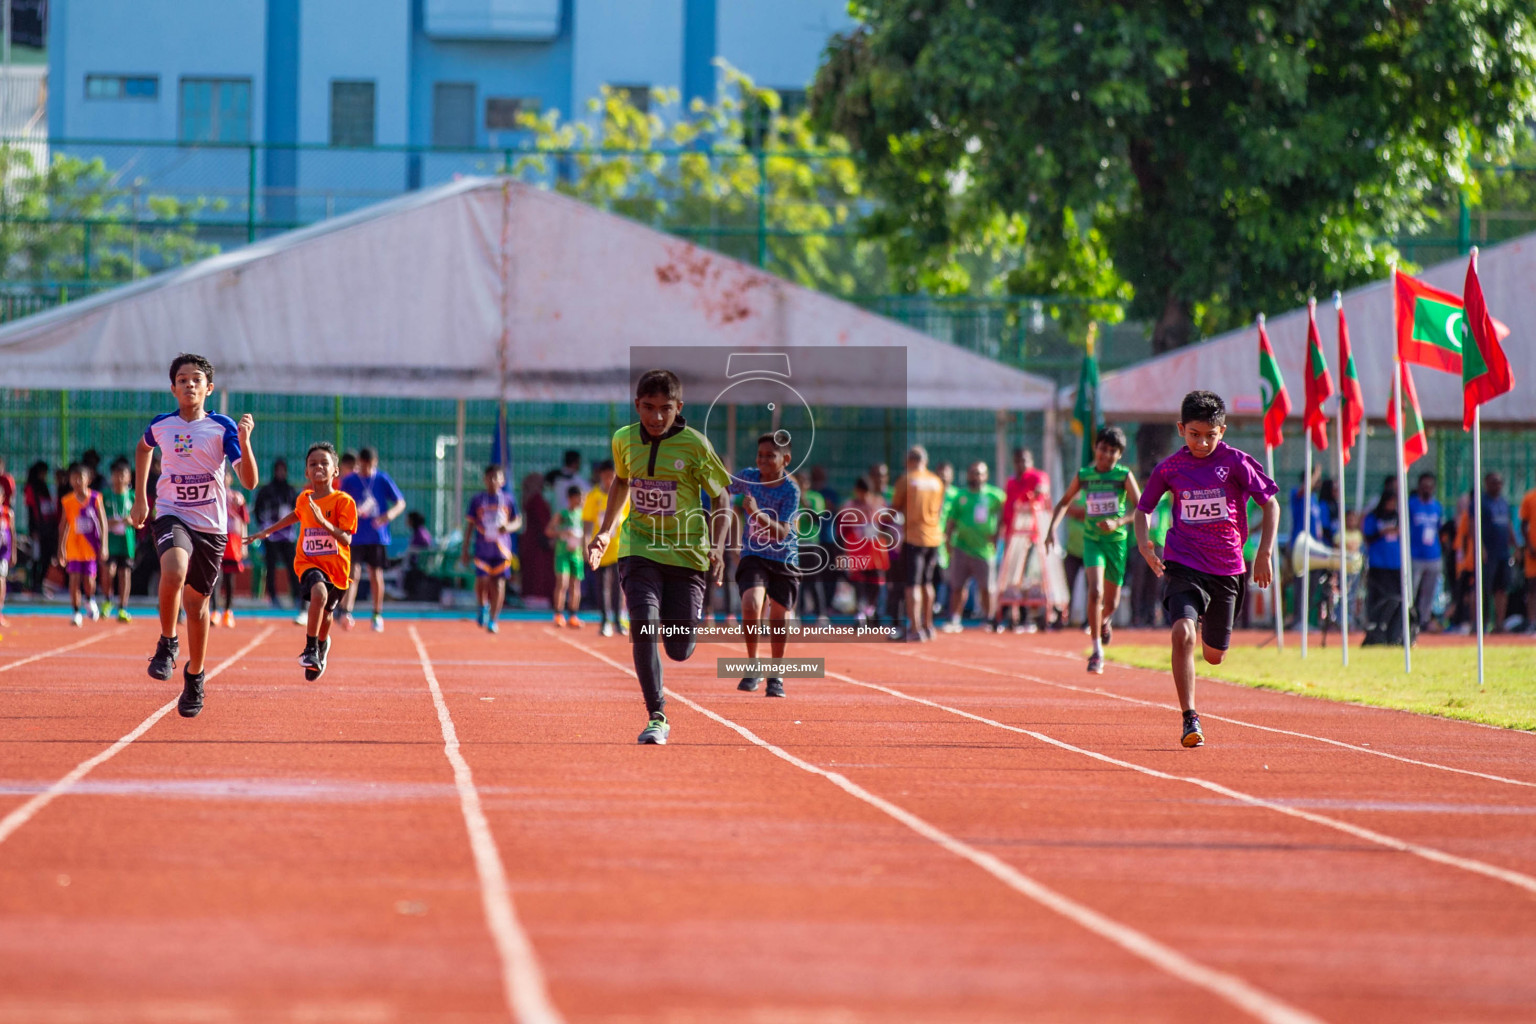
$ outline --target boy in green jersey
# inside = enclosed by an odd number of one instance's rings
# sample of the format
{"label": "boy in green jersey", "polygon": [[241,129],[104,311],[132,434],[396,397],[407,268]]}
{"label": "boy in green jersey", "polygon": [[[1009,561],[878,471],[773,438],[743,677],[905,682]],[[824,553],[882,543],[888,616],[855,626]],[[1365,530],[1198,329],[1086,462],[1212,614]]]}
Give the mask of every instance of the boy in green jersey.
{"label": "boy in green jersey", "polygon": [[726,495],[732,479],[706,437],[683,420],[682,382],[669,370],[650,370],[637,382],[635,405],[640,421],[616,430],[612,443],[615,472],[604,517],[587,548],[587,564],[595,569],[608,546],[627,499],[630,510],[619,537],[619,576],[630,615],[633,661],[651,718],[637,740],[642,744],[665,744],[669,735],[658,641],[672,661],[683,661],[692,655],[708,586],[723,579],[724,549],[734,515]]}
{"label": "boy in green jersey", "polygon": [[132,489],[132,467],[126,459],[119,458],[110,467],[110,489],[102,496],[107,519],[107,574],[102,587],[110,615],[114,597],[117,605],[116,616],[120,622],[131,622],[131,615],[127,609],[136,544],[135,530],[128,524],[134,501],[134,493]]}
{"label": "boy in green jersey", "polygon": [[580,487],[573,484],[566,488],[566,508],[552,517],[546,528],[546,536],[554,542],[556,585],[553,602],[555,625],[579,628],[583,625],[579,616],[581,594],[581,582],[584,577],[581,548],[583,529],[581,518],[583,495]]}
{"label": "boy in green jersey", "polygon": [[1044,540],[1048,552],[1054,544],[1055,531],[1067,509],[1081,490],[1086,496],[1083,563],[1087,590],[1087,614],[1093,646],[1086,668],[1090,673],[1103,673],[1103,646],[1110,642],[1112,616],[1117,608],[1125,573],[1131,511],[1142,494],[1131,468],[1120,464],[1126,445],[1126,435],[1117,427],[1104,427],[1096,437],[1094,462],[1079,470],[1056,505]]}

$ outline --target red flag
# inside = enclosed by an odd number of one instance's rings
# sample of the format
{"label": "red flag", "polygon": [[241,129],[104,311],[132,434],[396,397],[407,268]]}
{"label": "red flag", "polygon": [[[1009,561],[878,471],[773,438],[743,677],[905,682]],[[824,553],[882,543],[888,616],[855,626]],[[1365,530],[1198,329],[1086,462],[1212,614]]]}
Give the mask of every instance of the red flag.
{"label": "red flag", "polygon": [[1261,315],[1258,321],[1259,347],[1259,360],[1265,441],[1266,446],[1277,449],[1283,442],[1282,424],[1291,411],[1291,404]]}
{"label": "red flag", "polygon": [[1364,419],[1364,407],[1363,394],[1353,356],[1346,318],[1340,301],[1337,306],[1339,350],[1339,364],[1341,368],[1340,395],[1343,428],[1342,435],[1343,456],[1346,464],[1350,461],[1352,448],[1356,442]]}
{"label": "red flag", "polygon": [[[1465,312],[1463,298],[1427,284],[1399,271],[1394,271],[1394,294],[1398,357],[1404,362],[1456,374],[1463,373],[1462,354],[1465,332]],[[1509,327],[1493,319],[1494,330],[1499,340],[1509,335]]]}
{"label": "red flag", "polygon": [[1303,417],[1303,428],[1310,430],[1313,445],[1320,450],[1328,449],[1327,418],[1322,405],[1334,393],[1333,384],[1323,356],[1320,337],[1315,318],[1315,300],[1309,300],[1308,309],[1309,314],[1305,368],[1305,401]]}
{"label": "red flag", "polygon": [[1468,268],[1464,290],[1465,313],[1468,330],[1467,344],[1463,344],[1464,430],[1471,430],[1476,407],[1513,389],[1513,374],[1499,341],[1495,323],[1489,314],[1477,272],[1477,256],[1474,248]]}
{"label": "red flag", "polygon": [[[1418,399],[1408,364],[1400,362],[1401,388],[1408,414],[1403,429],[1403,460],[1405,467],[1427,454],[1427,436]],[[1397,425],[1396,408],[1393,400],[1389,395],[1387,411],[1387,424],[1395,429]]]}

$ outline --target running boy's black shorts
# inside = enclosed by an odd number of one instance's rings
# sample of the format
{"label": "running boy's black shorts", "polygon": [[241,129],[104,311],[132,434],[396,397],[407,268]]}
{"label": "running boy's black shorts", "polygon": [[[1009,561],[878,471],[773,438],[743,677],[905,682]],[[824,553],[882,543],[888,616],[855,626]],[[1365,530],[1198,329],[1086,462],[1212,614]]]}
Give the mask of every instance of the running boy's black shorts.
{"label": "running boy's black shorts", "polygon": [[734,577],[742,594],[755,587],[763,587],[771,600],[786,608],[792,608],[796,605],[801,583],[800,571],[784,563],[754,555],[744,555],[740,561]]}
{"label": "running boy's black shorts", "polygon": [[1227,576],[1210,574],[1175,562],[1165,562],[1162,602],[1171,623],[1183,618],[1200,621],[1202,642],[1211,648],[1224,651],[1230,647],[1232,627],[1244,596],[1246,575]]}
{"label": "running boy's black shorts", "polygon": [[306,599],[310,597],[316,584],[324,584],[326,588],[326,599],[324,607],[326,611],[334,611],[340,604],[346,593],[346,589],[334,586],[322,570],[311,565],[305,571],[300,580],[301,593]]}
{"label": "running boy's black shorts", "polygon": [[228,535],[191,530],[178,516],[163,514],[155,518],[152,528],[157,554],[163,556],[169,549],[178,548],[188,553],[186,586],[206,596],[212,594],[217,584]]}

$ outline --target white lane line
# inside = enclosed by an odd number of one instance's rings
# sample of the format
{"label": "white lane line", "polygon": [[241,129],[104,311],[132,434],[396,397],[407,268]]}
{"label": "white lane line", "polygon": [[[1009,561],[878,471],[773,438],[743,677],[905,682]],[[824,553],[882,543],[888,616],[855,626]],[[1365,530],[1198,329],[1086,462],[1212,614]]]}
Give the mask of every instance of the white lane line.
{"label": "white lane line", "polygon": [[47,651],[32,655],[0,666],[0,672],[4,672],[51,657],[81,648],[106,638],[110,634],[106,632],[99,632],[94,635],[82,640]]}
{"label": "white lane line", "polygon": [[[0,843],[4,842],[54,799],[67,792],[95,768],[109,760],[148,730],[176,706],[177,702],[174,698],[159,708],[131,731],[97,754],[81,763],[46,789],[18,807],[0,820]],[[267,638],[276,627],[268,627],[226,660],[206,672],[206,680],[210,681],[232,665]]]}
{"label": "white lane line", "polygon": [[[1202,719],[1218,721],[1262,731],[1305,739],[1399,762],[1521,787],[1536,788],[1536,783],[1412,758],[1325,737],[1202,712]],[[1173,711],[1179,710],[1177,705],[1135,698],[1100,688],[1081,687],[1044,679],[1033,675],[912,653],[907,656],[930,662],[1020,679],[1055,688],[1107,697],[1124,702]],[[1050,651],[1042,651],[1037,653],[1066,657]]]}
{"label": "white lane line", "polygon": [[1137,764],[1068,743],[1036,731],[1002,722],[923,698],[910,695],[890,687],[858,680],[843,674],[827,671],[826,676],[1004,730],[1029,737],[1054,747],[1156,778],[1193,785],[1252,806],[1269,810],[1336,830],[1398,852],[1409,853],[1427,860],[1505,882],[1536,895],[1536,877],[1400,839],[1340,820],[1242,792],[1212,781],[1193,776],[1181,776]]}
{"label": "white lane line", "polygon": [[470,766],[462,755],[455,727],[425,647],[414,624],[408,628],[433,700],[444,741],[444,751],[451,765],[477,873],[485,915],[502,967],[502,982],[509,1011],[519,1024],[561,1024],[563,1019],[552,1003],[532,944],[518,921],[505,867],[488,823]]}
{"label": "white lane line", "polygon": [[[844,792],[875,808],[954,855],[973,864],[1012,889],[1179,980],[1203,989],[1268,1024],[1320,1024],[1320,1019],[1281,1000],[1236,976],[1208,967],[1149,936],[1064,895],[1025,874],[994,855],[967,844],[903,808],[867,790],[838,773],[814,765],[765,740],[748,730],[669,688],[666,695],[742,736],[746,740],[803,771],[825,778]],[[555,633],[556,638],[633,677],[633,670],[593,649]]]}

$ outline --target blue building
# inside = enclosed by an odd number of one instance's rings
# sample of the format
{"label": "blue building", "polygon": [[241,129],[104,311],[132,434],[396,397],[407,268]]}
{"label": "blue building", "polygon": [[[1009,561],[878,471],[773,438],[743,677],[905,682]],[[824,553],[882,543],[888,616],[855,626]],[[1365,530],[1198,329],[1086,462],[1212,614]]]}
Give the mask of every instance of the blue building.
{"label": "blue building", "polygon": [[[676,88],[687,99],[715,96],[717,56],[792,99],[803,95],[830,35],[852,25],[842,0],[52,0],[49,31],[49,134],[119,166],[129,165],[155,189],[214,198],[236,191],[252,174],[245,148],[188,150],[180,146],[265,143],[349,147],[432,147],[462,151],[515,144],[517,112],[555,110],[579,117],[603,84],[631,89]],[[486,153],[329,152],[305,148],[261,150],[256,169],[266,220],[308,220],[462,173],[488,170]],[[164,149],[129,146],[130,139],[167,143]]]}

